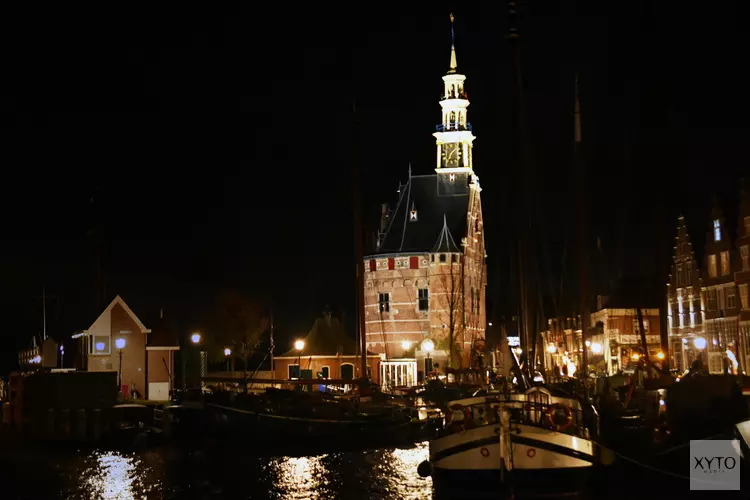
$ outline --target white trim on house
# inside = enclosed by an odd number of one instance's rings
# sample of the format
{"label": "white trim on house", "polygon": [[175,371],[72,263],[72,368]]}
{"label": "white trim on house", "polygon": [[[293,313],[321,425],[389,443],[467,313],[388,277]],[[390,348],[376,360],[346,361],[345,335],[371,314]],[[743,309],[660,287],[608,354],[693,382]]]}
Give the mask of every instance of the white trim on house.
{"label": "white trim on house", "polygon": [[172,351],[176,351],[180,350],[180,346],[147,346],[146,349],[148,351],[159,351],[163,350]]}
{"label": "white trim on house", "polygon": [[152,331],[146,328],[145,326],[129,307],[121,297],[118,294],[113,300],[97,318],[92,324],[89,328],[89,330],[94,329],[94,325],[106,314],[110,314],[112,309],[116,304],[120,304],[121,306],[136,324],[140,330],[140,333],[149,333]]}

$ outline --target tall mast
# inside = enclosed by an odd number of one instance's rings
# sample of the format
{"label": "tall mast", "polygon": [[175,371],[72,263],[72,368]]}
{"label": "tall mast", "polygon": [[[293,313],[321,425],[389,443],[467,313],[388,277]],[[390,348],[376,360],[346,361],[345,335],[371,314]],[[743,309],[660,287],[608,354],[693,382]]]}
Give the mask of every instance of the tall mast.
{"label": "tall mast", "polygon": [[587,282],[588,277],[587,272],[588,261],[587,256],[587,244],[585,219],[586,215],[586,199],[585,174],[581,146],[582,142],[581,131],[580,100],[578,78],[576,72],[574,107],[574,167],[577,179],[577,183],[578,247],[579,286],[580,299],[581,327],[582,334],[581,345],[583,350],[581,371],[584,384],[584,395],[588,394],[586,387],[588,364],[588,351],[586,344],[590,321]]}
{"label": "tall mast", "polygon": [[518,192],[517,209],[520,214],[517,220],[517,244],[519,291],[519,307],[521,316],[519,320],[520,340],[523,351],[527,359],[526,368],[531,369],[533,364],[534,344],[530,316],[530,292],[531,286],[529,268],[529,261],[532,257],[530,239],[532,227],[531,219],[532,207],[530,201],[533,176],[529,133],[525,106],[521,60],[520,34],[518,28],[518,13],[515,1],[509,1],[508,6],[508,14],[509,30],[506,37],[511,42],[512,54],[513,93],[515,108],[516,128],[516,150],[521,188]]}
{"label": "tall mast", "polygon": [[46,290],[44,286],[43,288],[42,294],[43,310],[43,340],[47,340],[46,319]]}
{"label": "tall mast", "polygon": [[359,332],[361,363],[361,369],[360,374],[362,378],[367,377],[367,357],[364,294],[364,266],[363,243],[363,235],[361,209],[361,176],[358,153],[358,140],[356,122],[356,104],[353,103],[353,148],[352,191],[354,223],[355,252],[356,264],[356,309],[357,325]]}

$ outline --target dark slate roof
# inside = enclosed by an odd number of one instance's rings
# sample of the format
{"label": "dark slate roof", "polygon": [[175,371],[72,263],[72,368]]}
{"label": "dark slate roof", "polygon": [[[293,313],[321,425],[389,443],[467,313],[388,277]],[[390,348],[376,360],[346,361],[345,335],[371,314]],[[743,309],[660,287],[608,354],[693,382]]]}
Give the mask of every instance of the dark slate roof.
{"label": "dark slate roof", "polygon": [[[357,355],[357,344],[355,340],[346,334],[343,324],[339,319],[328,314],[325,314],[316,320],[311,330],[305,339],[305,346],[301,355],[303,358],[307,355]],[[284,356],[296,356],[300,353],[293,349],[281,355]]]}
{"label": "dark slate roof", "polygon": [[[462,238],[466,235],[467,229],[466,224],[469,205],[469,194],[468,181],[456,178],[457,189],[446,188],[445,176],[434,175],[411,176],[406,186],[402,188],[400,198],[395,210],[389,216],[390,223],[382,244],[374,253],[379,254],[440,251],[445,252],[459,252]],[[417,210],[417,221],[409,220],[412,207]],[[444,237],[444,225],[454,241]],[[442,186],[440,178],[444,179]]]}
{"label": "dark slate roof", "polygon": [[160,318],[157,324],[157,327],[152,330],[150,334],[148,334],[148,340],[147,347],[178,347],[179,345],[177,334],[175,332],[164,318]]}

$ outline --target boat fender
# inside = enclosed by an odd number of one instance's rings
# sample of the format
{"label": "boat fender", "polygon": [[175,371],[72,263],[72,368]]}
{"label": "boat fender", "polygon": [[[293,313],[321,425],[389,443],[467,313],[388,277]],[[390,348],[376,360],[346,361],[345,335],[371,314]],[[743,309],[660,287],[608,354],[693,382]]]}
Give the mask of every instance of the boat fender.
{"label": "boat fender", "polygon": [[[566,430],[572,424],[573,418],[570,407],[558,403],[550,405],[546,412],[546,418],[551,428],[559,432]],[[559,410],[563,412],[564,420],[562,423],[556,421],[554,417],[558,414]]]}
{"label": "boat fender", "polygon": [[489,449],[484,447],[480,450],[482,456],[486,458],[487,457],[489,457],[490,453]]}
{"label": "boat fender", "polygon": [[432,465],[429,461],[425,460],[418,465],[417,471],[420,477],[425,478],[431,476],[433,469]]}

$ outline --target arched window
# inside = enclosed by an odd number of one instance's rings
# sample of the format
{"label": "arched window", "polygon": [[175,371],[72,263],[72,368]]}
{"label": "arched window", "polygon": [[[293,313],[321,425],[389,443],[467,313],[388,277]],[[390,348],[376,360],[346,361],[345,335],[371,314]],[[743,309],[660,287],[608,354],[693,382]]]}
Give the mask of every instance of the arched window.
{"label": "arched window", "polygon": [[344,380],[352,380],[354,377],[354,365],[350,363],[345,363],[341,365],[341,379]]}

